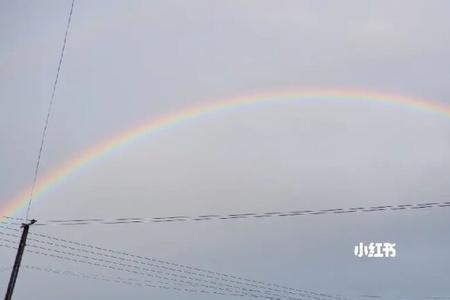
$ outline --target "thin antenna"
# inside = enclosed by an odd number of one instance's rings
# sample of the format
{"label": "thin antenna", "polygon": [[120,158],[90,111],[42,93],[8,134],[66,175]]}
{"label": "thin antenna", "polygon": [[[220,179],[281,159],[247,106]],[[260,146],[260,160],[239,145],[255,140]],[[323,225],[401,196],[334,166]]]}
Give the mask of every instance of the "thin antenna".
{"label": "thin antenna", "polygon": [[46,117],[42,133],[40,146],[35,167],[33,182],[32,187],[30,193],[28,204],[26,212],[26,220],[29,220],[29,216],[34,192],[38,177],[41,158],[45,142],[47,131],[48,126],[52,110],[54,100],[57,86],[60,72],[65,50],[69,28],[70,28],[71,21],[74,5],[75,0],[72,0],[72,2],[69,15],[65,33],[63,44],[59,60],[56,76],[53,85],[52,93],[48,108]]}

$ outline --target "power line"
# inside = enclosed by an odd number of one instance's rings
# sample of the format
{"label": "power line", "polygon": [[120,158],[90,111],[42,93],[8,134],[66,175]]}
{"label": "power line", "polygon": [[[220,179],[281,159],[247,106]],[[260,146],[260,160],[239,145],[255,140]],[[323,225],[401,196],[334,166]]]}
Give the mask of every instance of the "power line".
{"label": "power line", "polygon": [[[79,260],[68,257],[57,255],[31,250],[26,250],[31,253],[42,255],[55,258],[62,259],[74,262],[85,263],[93,266],[97,266],[104,267],[109,269],[129,272],[135,274],[139,274],[139,272],[128,271],[105,265],[89,262]],[[200,292],[204,293],[224,295],[229,295],[236,296],[233,294],[227,294],[219,292],[213,291],[199,290],[186,288],[182,288],[172,287],[161,281],[156,282],[158,285],[149,284],[151,281],[146,280],[141,282],[147,282],[144,286],[151,287],[167,289],[171,289],[179,291]],[[3,247],[12,249],[16,249],[16,247],[3,244],[0,244],[0,247]],[[128,283],[121,279],[120,283]],[[38,270],[37,266],[32,269]],[[108,281],[118,281],[116,280],[105,280]],[[41,270],[46,271],[42,267]],[[126,281],[131,282],[131,279]],[[101,279],[104,280],[106,279]]]}
{"label": "power line", "polygon": [[[450,201],[445,202],[436,202],[413,204],[385,205],[381,206],[356,207],[344,208],[337,208],[313,210],[277,211],[258,213],[243,213],[221,214],[212,214],[193,216],[182,215],[161,217],[134,217],[107,219],[103,218],[75,219],[55,219],[36,223],[34,226],[38,226],[61,225],[66,226],[93,225],[97,224],[106,225],[132,224],[145,223],[166,223],[192,221],[236,220],[237,219],[256,219],[278,217],[315,216],[321,215],[358,213],[381,212],[413,210],[433,208],[445,208],[450,207]],[[19,223],[12,221],[2,221],[6,224],[20,225]],[[22,219],[8,216],[4,216],[5,219],[14,220],[20,220]]]}
{"label": "power line", "polygon": [[[111,255],[118,256],[122,258],[130,258],[141,261],[147,262],[151,262],[155,264],[159,264],[173,268],[178,269],[178,272],[188,273],[190,272],[198,277],[201,272],[204,275],[220,277],[216,279],[236,284],[245,285],[247,290],[251,288],[258,289],[262,289],[274,294],[278,293],[316,299],[321,299],[325,298],[329,300],[332,299],[346,300],[343,297],[321,293],[300,289],[293,288],[277,284],[264,282],[250,279],[243,277],[217,272],[199,268],[151,258],[137,255],[115,250],[96,246],[89,244],[77,242],[37,233],[29,233],[33,236],[35,236],[64,244],[74,245],[77,247],[84,247],[91,250],[106,252]],[[17,233],[17,229],[12,228],[0,225],[0,227]],[[197,272],[195,274],[191,272]]]}
{"label": "power line", "polygon": [[[200,287],[204,289],[210,289],[221,293],[232,294],[240,293],[245,296],[260,298],[275,299],[299,299],[297,295],[291,296],[283,295],[267,291],[260,288],[247,288],[240,286],[223,283],[221,278],[216,278],[220,281],[208,279],[199,278],[192,276],[196,273],[189,272],[186,276],[187,272],[179,269],[169,269],[176,272],[170,272],[157,270],[131,264],[129,262],[125,263],[117,262],[111,260],[99,258],[98,256],[90,256],[77,254],[69,251],[61,251],[53,248],[43,247],[32,244],[28,244],[28,248],[38,249],[36,250],[27,250],[31,253],[69,261],[120,271],[131,273],[134,275],[141,275],[156,278],[163,281],[169,281],[181,286],[188,285],[194,288]],[[1,241],[11,244],[15,244],[15,242],[4,238],[0,238]],[[319,298],[313,296],[302,294],[301,297],[314,298]],[[159,267],[153,264],[141,263],[141,265],[149,265],[153,267]],[[9,248],[9,246],[1,243],[0,246]],[[120,261],[125,260],[119,258]]]}
{"label": "power line", "polygon": [[[196,272],[185,271],[171,267],[163,266],[152,263],[144,262],[133,259],[119,257],[98,252],[75,247],[67,246],[51,242],[34,239],[30,239],[30,240],[49,245],[54,247],[58,247],[66,249],[69,249],[73,251],[77,251],[85,253],[92,254],[96,257],[100,256],[105,257],[115,259],[129,263],[154,267],[168,271],[174,273],[180,273],[183,275],[178,277],[184,278],[192,280],[192,276],[199,276],[208,279],[206,280],[200,280],[209,284],[216,284],[221,286],[225,286],[231,288],[235,288],[242,289],[234,285],[219,283],[215,280],[223,281],[222,278],[212,276],[195,273]],[[246,288],[246,290],[253,292],[253,291],[258,292],[257,290],[253,290]],[[184,275],[187,274],[187,276]]]}
{"label": "power line", "polygon": [[[106,281],[106,282],[123,284],[127,285],[131,285],[139,287],[143,287],[158,288],[167,290],[171,290],[184,292],[197,293],[208,294],[227,295],[220,293],[215,293],[208,291],[202,290],[198,290],[186,288],[179,288],[161,283],[155,283],[151,281],[146,280],[142,280],[131,278],[115,277],[96,274],[92,274],[73,271],[63,270],[56,270],[52,268],[25,265],[22,267],[32,270],[50,273],[58,275],[71,276],[87,279]],[[244,295],[238,294],[231,294],[231,296],[244,297]]]}
{"label": "power line", "polygon": [[[199,290],[207,293],[232,296],[238,296],[262,299],[277,300],[287,299],[292,300],[300,300],[303,298],[295,297],[284,297],[265,295],[260,291],[251,291],[253,292],[235,290],[227,288],[221,288],[206,284],[198,283],[194,284],[188,281],[147,273],[128,268],[129,266],[125,264],[116,263],[115,265],[120,265],[119,267],[95,262],[89,262],[89,261],[77,258],[73,258],[73,256],[84,256],[79,255],[75,255],[61,251],[57,251],[60,254],[52,254],[47,251],[56,251],[44,247],[36,247],[45,251],[45,252],[33,250],[26,250],[31,253],[78,263],[87,264],[93,266],[107,268],[113,270],[126,272],[135,275],[141,275],[149,277],[156,278],[157,283],[162,284],[167,284],[164,280],[181,287],[177,290],[184,290],[186,285],[191,286],[190,291],[195,291]],[[0,247],[3,247],[15,249],[15,247],[4,244],[0,244]],[[4,239],[1,239],[12,244],[15,242]],[[318,300],[323,300],[323,298],[313,297]],[[94,259],[94,261],[100,261],[95,259]]]}
{"label": "power line", "polygon": [[[77,271],[67,270],[62,270],[45,267],[42,267],[30,265],[23,265],[22,267],[27,269],[41,272],[45,272],[57,275],[77,277],[83,279],[103,281],[111,283],[122,284],[127,285],[131,285],[146,288],[144,287],[167,289],[171,289],[177,291],[183,291],[197,293],[202,293],[209,294],[209,292],[200,290],[188,289],[182,289],[160,283],[160,286],[157,286],[155,282],[133,278],[127,278],[112,276],[106,276],[102,274],[89,273],[85,273]],[[450,299],[450,296],[407,296],[409,297],[401,296],[394,296],[394,297],[382,295],[361,295],[357,297],[363,298],[378,299],[406,299],[429,300],[446,300]],[[235,296],[244,297],[244,295],[240,295],[236,294]]]}
{"label": "power line", "polygon": [[[136,282],[155,283],[151,281],[142,281],[137,279],[131,278],[127,278],[112,276],[106,276],[102,274],[85,273],[76,271],[66,270],[59,270],[51,268],[28,265],[23,265],[23,267],[32,270],[51,273],[59,275],[72,276],[81,278],[86,279],[100,280],[110,282],[118,283],[129,284],[133,282]],[[150,287],[157,287],[159,286],[153,285]]]}
{"label": "power line", "polygon": [[[120,271],[130,273],[134,275],[140,275],[152,278],[159,282],[165,282],[163,281],[171,282],[178,286],[192,286],[194,289],[201,285],[201,288],[212,289],[211,286],[204,284],[198,284],[187,281],[169,277],[162,275],[153,274],[148,272],[143,272],[138,268],[133,268],[132,266],[120,263],[116,263],[99,259],[94,259],[86,256],[69,253],[62,251],[49,249],[47,248],[37,246],[33,248],[38,248],[41,250],[26,250],[30,253],[53,258],[84,264],[97,267],[106,268],[110,270]],[[228,295],[235,292],[231,290],[216,288],[221,293]],[[5,244],[0,244],[1,247],[9,248],[9,246]],[[13,243],[13,241],[8,242],[8,241],[2,238],[2,242]],[[258,298],[266,298],[262,296],[254,296]],[[48,253],[53,251],[59,254]],[[247,294],[243,294],[246,296],[251,296]],[[93,260],[94,262],[89,261],[89,259]],[[113,266],[109,265],[113,263]]]}
{"label": "power line", "polygon": [[75,0],[72,0],[72,2],[66,27],[64,38],[59,60],[55,79],[53,84],[52,93],[48,107],[41,138],[41,140],[34,172],[34,176],[29,198],[28,204],[26,212],[26,218],[28,221],[32,202],[33,198],[34,191],[39,173],[40,162],[45,142],[48,127],[53,105],[54,100],[57,86],[66,46],[68,34],[71,22],[74,5]]}

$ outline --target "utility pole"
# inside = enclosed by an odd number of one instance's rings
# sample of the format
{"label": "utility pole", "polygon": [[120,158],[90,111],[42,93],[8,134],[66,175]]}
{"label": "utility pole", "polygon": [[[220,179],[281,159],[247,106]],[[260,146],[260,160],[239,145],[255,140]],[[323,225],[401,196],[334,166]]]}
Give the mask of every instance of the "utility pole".
{"label": "utility pole", "polygon": [[29,227],[35,223],[36,223],[36,220],[32,219],[29,223],[23,223],[22,226],[23,229],[22,234],[16,256],[10,279],[5,297],[4,299],[7,300],[11,300],[19,270],[23,254],[26,244],[26,242],[29,230]]}

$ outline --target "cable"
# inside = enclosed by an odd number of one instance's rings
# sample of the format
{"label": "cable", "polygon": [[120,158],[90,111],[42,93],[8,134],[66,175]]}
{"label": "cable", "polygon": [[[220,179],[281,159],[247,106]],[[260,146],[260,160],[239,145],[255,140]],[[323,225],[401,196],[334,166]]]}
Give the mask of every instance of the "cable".
{"label": "cable", "polygon": [[[41,267],[28,265],[24,265],[23,267],[31,270],[50,273],[57,275],[71,276],[80,278],[104,281],[112,283],[116,283],[136,286],[140,287],[144,287],[157,288],[169,290],[182,291],[194,293],[215,294],[208,291],[202,290],[189,289],[185,288],[183,289],[175,287],[161,283],[158,285],[150,281],[144,280],[140,280],[132,278],[127,278],[107,276],[95,274],[89,274],[85,273],[66,270],[63,271],[45,267]],[[231,296],[244,296],[242,295],[236,294]]]}
{"label": "cable", "polygon": [[95,246],[88,244],[70,241],[53,237],[46,235],[39,234],[33,233],[33,234],[50,239],[57,240],[77,245],[99,250],[108,252],[129,257],[155,262],[167,265],[172,266],[178,267],[189,270],[193,270],[210,274],[215,274],[223,276],[228,278],[232,278],[238,280],[243,280],[252,283],[260,284],[268,288],[266,289],[280,291],[269,287],[273,286],[274,287],[279,287],[287,290],[291,292],[294,291],[302,293],[309,293],[315,295],[323,296],[327,296],[331,298],[338,298],[340,297],[326,295],[326,294],[319,293],[303,290],[286,287],[281,286],[276,284],[262,282],[237,276],[216,272],[199,268],[194,267],[161,260],[131,254],[124,252],[114,250]]}
{"label": "cable", "polygon": [[[147,281],[131,278],[127,278],[106,276],[101,274],[89,274],[75,271],[65,270],[56,270],[51,268],[34,266],[28,265],[23,265],[22,267],[32,270],[51,273],[58,275],[71,276],[77,277],[85,279],[99,280],[108,282],[125,284],[130,285],[134,285],[140,287],[147,287],[158,288],[158,286],[155,286],[152,281]],[[419,296],[415,297],[407,296],[409,297],[397,296],[393,297],[377,295],[361,295],[360,298],[385,299],[415,299],[422,300],[420,299],[433,300],[446,300],[450,299],[450,296]],[[182,290],[175,287],[167,286],[159,287],[159,288],[179,290]],[[209,293],[206,291],[200,291],[184,289],[188,292],[205,293]],[[244,296],[242,295],[234,295],[237,296]]]}
{"label": "cable", "polygon": [[[107,268],[122,271],[154,277],[164,280],[174,281],[178,284],[187,284],[195,286],[199,285],[206,288],[223,291],[229,293],[235,293],[237,289],[239,292],[244,291],[243,295],[248,296],[249,292],[254,293],[255,296],[272,299],[274,297],[267,297],[256,294],[261,294],[268,293],[257,290],[244,288],[221,283],[214,280],[208,280],[195,278],[190,275],[189,276],[183,275],[184,271],[172,269],[171,270],[181,273],[181,275],[176,274],[173,272],[161,271],[129,264],[119,263],[113,261],[85,255],[81,255],[67,251],[62,251],[34,245],[35,244],[29,243],[27,247],[38,248],[38,250],[26,250],[31,253],[54,257],[58,258]],[[16,242],[8,239],[0,238],[0,240],[14,245]],[[0,234],[16,237],[16,235],[2,233]],[[154,267],[159,267],[152,264],[144,264]],[[286,297],[280,296],[279,299],[287,299]],[[191,284],[193,280],[200,283]],[[58,255],[49,254],[49,252],[54,252]],[[97,263],[88,262],[88,260],[92,260]],[[52,244],[50,243],[41,241],[41,243]],[[95,253],[90,251],[83,251],[89,253]],[[299,299],[290,297],[289,299]],[[45,250],[44,253],[39,250]],[[114,267],[110,267],[111,263]],[[149,272],[152,273],[150,276],[148,272]],[[225,285],[225,288],[220,287]],[[68,247],[62,246],[65,248],[70,248]],[[170,277],[177,277],[175,279]]]}
{"label": "cable", "polygon": [[[338,299],[342,297],[335,296],[331,296],[321,293],[310,292],[308,291],[285,287],[279,285],[261,282],[231,275],[201,269],[197,268],[163,261],[145,257],[130,254],[109,249],[102,248],[86,244],[75,242],[65,240],[34,233],[34,235],[42,236],[48,238],[52,240],[56,240],[80,246],[84,246],[89,248],[108,252],[121,255],[154,262],[171,266],[184,269],[184,270],[178,272],[190,273],[196,275],[200,275],[192,272],[194,269],[198,272],[203,272],[207,275],[215,275],[223,276],[223,278],[216,278],[224,281],[233,282],[239,284],[243,284],[261,289],[263,288],[272,292],[272,293],[279,292],[290,294],[298,294],[306,297],[319,296]],[[15,229],[3,226],[0,226],[1,227],[6,229],[15,231]],[[16,237],[19,235],[11,235]],[[114,255],[109,257],[115,257]]]}
{"label": "cable", "polygon": [[53,85],[52,93],[49,104],[45,121],[42,133],[41,140],[36,163],[35,168],[33,182],[30,193],[30,196],[26,212],[26,219],[29,220],[29,216],[35,187],[36,185],[39,172],[40,163],[43,150],[45,142],[47,131],[48,126],[52,110],[54,100],[57,86],[60,72],[64,56],[65,48],[66,48],[67,38],[71,22],[75,0],[72,0],[72,2],[66,27],[63,43],[61,51],[57,70],[55,79]]}
{"label": "cable", "polygon": [[[180,291],[198,292],[212,294],[226,295],[237,296],[242,296],[239,294],[227,294],[219,292],[214,291],[198,290],[185,288],[169,287],[166,282],[157,281],[158,286],[147,284],[144,285],[148,287],[153,287],[166,289],[170,289]],[[32,251],[28,250],[26,251],[35,254],[37,254],[60,259],[68,260],[73,262],[77,262],[86,263],[95,266],[100,266],[115,270],[122,270],[116,268],[104,265],[82,261],[74,259],[67,257],[45,253],[37,251]],[[13,249],[17,249],[16,247],[10,246],[4,244],[0,244],[0,247],[3,247]],[[127,283],[123,279],[120,283]],[[136,274],[140,274],[137,272],[130,272]],[[146,280],[141,282],[151,282]],[[116,281],[118,280],[112,280],[106,281]],[[33,267],[37,270],[39,268]],[[130,282],[132,280],[127,280]],[[103,280],[105,279],[100,279]],[[271,299],[274,300],[276,299]]]}
{"label": "cable", "polygon": [[[174,263],[127,253],[110,249],[98,247],[92,245],[68,240],[37,233],[30,232],[31,236],[36,236],[66,244],[74,245],[78,247],[85,247],[91,250],[102,251],[112,255],[109,256],[117,259],[117,255],[119,255],[123,258],[132,258],[139,261],[150,262],[154,264],[159,264],[173,268],[178,269],[179,272],[210,278],[211,276],[216,279],[234,284],[243,285],[252,288],[263,289],[273,294],[281,293],[291,295],[298,295],[303,297],[314,298],[325,297],[329,299],[345,299],[340,296],[330,295],[305,290],[297,289],[276,284],[268,283],[245,278],[228,274],[221,273],[189,266]],[[16,229],[0,225],[1,228],[17,232],[18,230]]]}
{"label": "cable", "polygon": [[[270,299],[285,299],[298,300],[298,297],[289,297],[281,295],[268,295],[266,291],[244,288],[225,284],[212,280],[206,280],[189,276],[151,269],[134,265],[127,263],[122,263],[90,256],[82,255],[67,251],[62,251],[39,246],[32,244],[28,244],[28,247],[39,250],[31,250],[27,249],[26,251],[35,254],[47,256],[55,258],[67,260],[79,263],[131,273],[135,275],[141,275],[159,279],[160,280],[174,282],[174,284],[184,286],[189,285],[195,288],[199,287],[209,289],[227,294],[234,294],[238,293],[250,297]],[[1,241],[12,244],[15,244],[16,242],[4,238],[0,238]],[[7,246],[4,244],[0,244],[0,246]],[[58,254],[52,254],[49,252],[54,252]]]}
{"label": "cable", "polygon": [[[163,280],[172,281],[176,284],[182,286],[189,285],[189,282],[185,282],[180,280],[172,279],[156,275],[154,275],[124,268],[115,266],[111,266],[106,264],[97,263],[71,257],[71,255],[67,256],[60,255],[58,254],[54,254],[48,253],[48,249],[42,247],[38,247],[47,252],[32,250],[25,250],[30,253],[59,259],[78,263],[87,264],[93,266],[107,268],[113,270],[126,272],[135,275],[143,275],[149,277],[157,278]],[[0,244],[1,247],[3,247],[15,249],[16,248],[4,244]],[[63,252],[62,252],[58,252],[62,254],[68,254]],[[197,286],[194,284],[190,284],[194,287]],[[203,285],[207,288],[210,288],[206,285]]]}
{"label": "cable", "polygon": [[[304,298],[292,297],[275,297],[258,294],[245,292],[246,293],[240,293],[234,290],[225,288],[219,288],[203,284],[193,284],[190,282],[185,281],[151,274],[137,271],[126,268],[121,267],[113,266],[91,262],[72,257],[67,253],[59,251],[58,252],[67,256],[63,256],[58,254],[52,254],[47,251],[52,250],[42,247],[36,247],[46,251],[44,252],[32,250],[25,250],[30,253],[41,255],[83,264],[88,264],[92,266],[102,267],[114,270],[126,272],[131,273],[134,275],[142,275],[157,278],[163,280],[174,282],[174,284],[184,287],[186,285],[190,285],[194,288],[201,287],[203,292],[204,292],[222,295],[241,296],[261,299],[278,300],[288,299],[293,300],[301,300]],[[0,244],[0,247],[4,247],[13,249],[17,249],[14,247],[3,244]],[[163,281],[158,281],[158,283],[167,284]],[[318,300],[323,300],[322,298],[313,297]],[[14,243],[14,241],[8,241],[10,243]],[[123,265],[122,263],[117,265]],[[3,239],[1,240],[7,241]]]}
{"label": "cable", "polygon": [[[129,224],[148,223],[166,223],[192,221],[234,220],[239,219],[255,219],[275,217],[289,217],[311,215],[315,216],[328,214],[346,214],[360,212],[380,212],[423,209],[432,208],[445,208],[450,207],[450,201],[445,202],[439,202],[412,204],[386,205],[380,206],[361,207],[341,208],[324,209],[316,210],[303,210],[278,212],[250,213],[216,214],[212,214],[195,216],[179,216],[155,217],[139,218],[141,217],[121,218],[107,219],[103,218],[77,219],[68,219],[50,220],[41,222],[37,222],[34,226],[62,225],[67,226],[90,225],[96,224],[109,225]],[[2,221],[6,224],[19,225],[17,222]],[[7,219],[14,220],[14,217],[6,216]]]}

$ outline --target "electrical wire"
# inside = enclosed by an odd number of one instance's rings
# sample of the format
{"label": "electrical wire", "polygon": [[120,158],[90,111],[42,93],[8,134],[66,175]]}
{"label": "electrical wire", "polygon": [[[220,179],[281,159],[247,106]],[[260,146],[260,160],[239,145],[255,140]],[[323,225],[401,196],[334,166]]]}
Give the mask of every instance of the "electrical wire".
{"label": "electrical wire", "polygon": [[[384,205],[380,206],[357,207],[343,208],[337,208],[312,210],[281,211],[257,213],[253,212],[249,213],[212,214],[193,216],[180,215],[176,216],[156,217],[135,217],[107,219],[103,218],[94,218],[84,219],[80,218],[74,219],[58,219],[38,222],[33,226],[40,226],[59,225],[68,226],[91,225],[99,224],[104,225],[136,224],[143,223],[167,223],[193,221],[211,221],[226,220],[249,219],[258,219],[276,217],[290,217],[328,215],[332,214],[337,215],[341,214],[379,212],[414,210],[434,208],[450,208],[450,201],[444,202],[433,202],[413,204]],[[19,225],[21,223],[12,221],[13,220],[19,221],[24,219],[8,216],[2,217],[11,221],[2,221],[6,224]]]}
{"label": "electrical wire", "polygon": [[[150,262],[152,267],[158,267],[167,272],[179,272],[176,274],[187,274],[191,277],[202,277],[195,282],[205,283],[218,285],[229,288],[252,292],[253,290],[262,291],[266,294],[281,296],[294,296],[299,296],[303,298],[309,298],[346,299],[342,297],[292,288],[270,283],[263,282],[227,274],[212,271],[155,259],[131,254],[114,250],[77,242],[67,240],[36,233],[30,233],[31,235],[50,240],[52,242],[44,241],[39,242],[52,246],[60,246],[62,245],[71,251],[79,251],[96,255],[101,255],[110,259],[114,259],[125,260],[128,264],[132,263],[142,265],[142,263],[147,264]],[[0,227],[15,231],[15,229],[3,226]],[[33,237],[29,237],[30,241],[36,241]],[[107,253],[98,253],[98,251],[105,252]],[[58,245],[53,242],[58,241]],[[125,266],[118,265],[122,268]],[[184,280],[187,278],[180,277]],[[16,233],[14,236],[18,236]]]}
{"label": "electrical wire", "polygon": [[[30,253],[69,261],[119,271],[130,273],[134,275],[142,275],[147,277],[156,278],[160,283],[165,281],[183,287],[187,285],[193,288],[200,288],[204,290],[211,290],[225,295],[240,294],[247,297],[269,299],[280,299],[299,300],[303,298],[293,297],[274,295],[266,295],[263,291],[224,287],[220,287],[217,282],[204,280],[182,275],[176,275],[166,272],[152,270],[144,267],[140,267],[133,265],[115,262],[110,260],[101,259],[84,255],[75,254],[70,252],[57,250],[30,244],[28,246],[39,250],[31,250],[27,249],[26,251]],[[15,244],[17,242],[6,239],[0,238],[1,241],[11,244]],[[10,248],[11,246],[4,244],[0,244],[0,246]],[[52,254],[51,252],[54,252],[58,254]]]}
{"label": "electrical wire", "polygon": [[[29,266],[25,265],[24,267],[27,268],[40,271],[44,271],[56,274],[73,276],[82,277],[88,279],[94,279],[118,283],[148,287],[179,291],[221,295],[238,296],[246,296],[239,294],[228,294],[215,291],[210,291],[199,289],[182,288],[173,286],[161,281],[138,280],[129,278],[125,279],[120,277],[113,277],[99,276],[95,277],[95,275],[83,273],[76,273],[68,271],[64,272],[48,268],[44,268],[33,266]],[[28,252],[67,260],[71,261],[80,262],[69,258],[63,257],[46,253],[35,251],[28,251]],[[0,244],[0,247],[3,247],[13,249],[17,249],[16,247],[10,246],[4,244]],[[272,298],[269,300],[276,300],[278,299]],[[90,264],[93,265],[99,265],[97,264]],[[115,269],[110,267],[109,267],[111,269]]]}
{"label": "electrical wire", "polygon": [[[172,290],[180,292],[198,293],[210,295],[212,294],[214,295],[227,296],[228,294],[218,292],[214,292],[203,290],[198,290],[186,288],[179,288],[162,283],[156,283],[151,281],[132,278],[115,277],[89,273],[85,273],[74,271],[64,270],[64,271],[46,267],[41,267],[28,265],[24,265],[24,269],[25,268],[32,270],[50,273],[58,275],[71,276],[86,279],[99,280],[108,282],[112,283],[116,283],[140,287],[146,288],[144,287],[157,288],[167,290]],[[242,297],[246,297],[245,295],[239,294],[229,294],[229,296]]]}
{"label": "electrical wire", "polygon": [[330,295],[322,293],[289,287],[273,283],[269,283],[261,281],[250,279],[243,277],[209,270],[191,266],[166,261],[133,254],[125,252],[112,249],[95,246],[91,244],[77,242],[59,238],[56,237],[38,233],[32,233],[30,234],[49,239],[67,243],[75,245],[99,250],[111,253],[128,257],[132,257],[138,259],[159,263],[166,265],[185,269],[186,270],[192,270],[209,274],[214,274],[222,276],[236,280],[245,281],[249,283],[253,283],[265,287],[269,290],[273,290],[279,292],[281,291],[293,293],[292,292],[302,295],[308,294],[314,296],[327,297],[333,299],[346,299],[338,295]]}
{"label": "electrical wire", "polygon": [[29,216],[34,192],[38,177],[42,153],[43,151],[47,133],[49,123],[58,82],[62,64],[67,41],[67,38],[71,22],[75,0],[72,0],[71,6],[67,23],[63,43],[60,55],[56,75],[53,85],[51,97],[49,103],[42,133],[41,140],[35,167],[33,181],[31,189],[28,203],[26,211],[26,220],[29,220]]}

